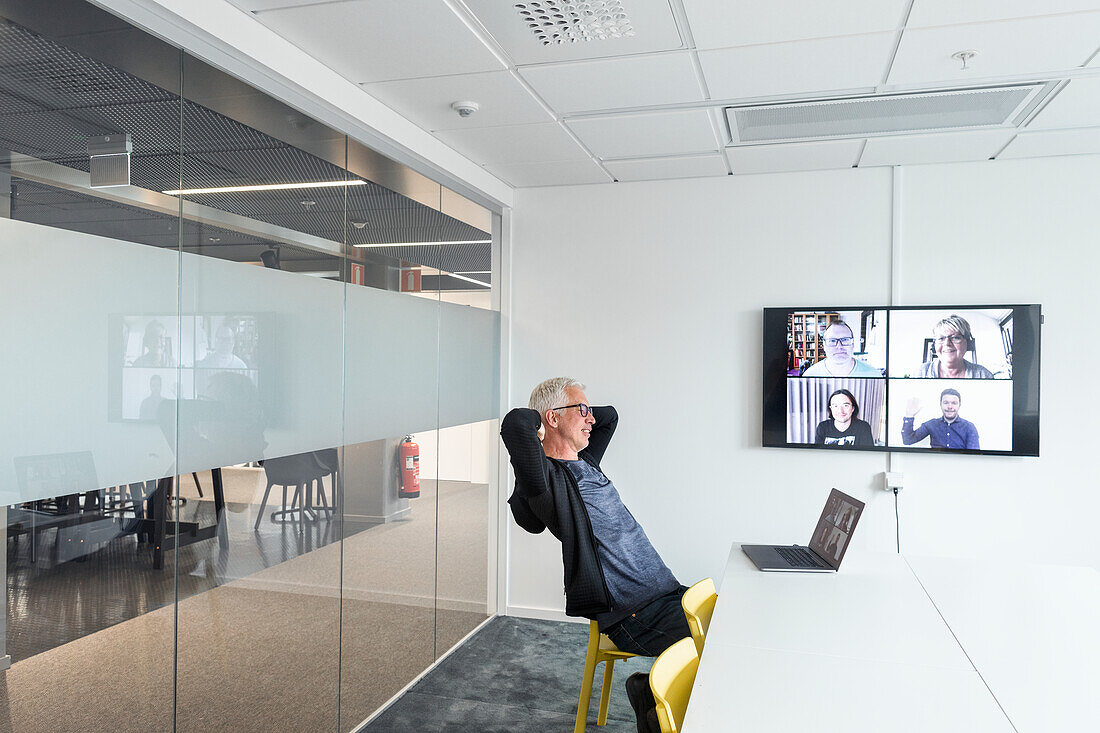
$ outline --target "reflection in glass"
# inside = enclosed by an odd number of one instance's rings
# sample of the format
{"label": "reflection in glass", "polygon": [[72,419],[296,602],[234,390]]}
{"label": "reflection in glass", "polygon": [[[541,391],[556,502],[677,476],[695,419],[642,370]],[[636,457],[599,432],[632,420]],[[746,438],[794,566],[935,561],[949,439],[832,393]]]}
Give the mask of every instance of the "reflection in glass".
{"label": "reflection in glass", "polygon": [[[11,725],[19,731],[92,730],[351,730],[487,616],[488,465],[494,460],[499,318],[491,309],[491,230],[489,212],[84,2],[57,0],[49,4],[9,3],[0,24],[0,181],[11,194],[0,198],[0,290],[11,359],[0,365],[0,380],[19,387],[0,418],[0,491],[7,534],[7,649],[14,666],[3,674]],[[128,186],[101,186],[101,138],[128,140]],[[421,496],[401,496],[401,445],[412,434],[420,445]],[[103,693],[103,680],[125,680],[127,705]],[[457,444],[465,467],[454,474]],[[304,190],[296,183],[337,183]],[[256,191],[254,184],[292,184]]]}

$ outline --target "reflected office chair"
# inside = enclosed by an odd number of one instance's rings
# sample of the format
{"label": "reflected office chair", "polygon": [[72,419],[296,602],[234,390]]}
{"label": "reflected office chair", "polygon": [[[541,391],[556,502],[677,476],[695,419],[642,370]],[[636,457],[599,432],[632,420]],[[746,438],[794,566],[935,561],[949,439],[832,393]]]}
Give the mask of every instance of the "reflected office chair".
{"label": "reflected office chair", "polygon": [[649,681],[656,703],[657,716],[662,733],[678,733],[683,722],[697,671],[699,660],[699,655],[692,638],[683,638],[664,651],[655,661],[650,672]]}
{"label": "reflected office chair", "polygon": [[584,733],[586,725],[587,716],[594,679],[595,668],[600,662],[605,662],[602,687],[597,720],[597,725],[602,726],[606,724],[614,665],[616,660],[625,659],[639,655],[619,650],[607,636],[600,633],[597,622],[592,620],[590,624],[588,645],[575,725],[574,733]]}
{"label": "reflected office chair", "polygon": [[688,589],[682,597],[682,604],[689,627],[698,653],[702,654],[705,638],[717,598],[714,582],[710,577],[700,581]]}
{"label": "reflected office chair", "polygon": [[[319,465],[323,472],[317,483],[318,497],[327,516],[331,519],[338,509],[339,493],[341,476],[339,472],[339,453],[336,447],[313,452],[314,459]],[[326,503],[325,498],[323,479],[326,476],[331,476],[331,483],[332,489],[331,502]]]}
{"label": "reflected office chair", "polygon": [[[309,452],[280,457],[265,459],[263,465],[267,479],[267,484],[254,527],[258,530],[263,517],[272,487],[279,484],[283,489],[282,508],[271,513],[272,521],[287,521],[278,519],[296,513],[303,520],[313,508],[306,505],[307,487],[311,488],[314,482],[318,483],[320,499],[325,505],[323,489],[321,478],[331,472],[328,466],[321,463],[313,452]],[[287,502],[288,488],[293,486],[295,490],[291,504]]]}

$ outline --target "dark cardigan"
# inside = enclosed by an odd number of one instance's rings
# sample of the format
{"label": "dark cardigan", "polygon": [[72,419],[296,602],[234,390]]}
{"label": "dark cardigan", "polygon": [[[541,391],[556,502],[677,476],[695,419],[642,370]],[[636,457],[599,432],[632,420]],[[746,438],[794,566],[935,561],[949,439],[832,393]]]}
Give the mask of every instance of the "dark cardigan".
{"label": "dark cardigan", "polygon": [[[567,615],[591,618],[611,610],[612,602],[603,573],[590,520],[575,478],[562,462],[546,456],[537,434],[542,421],[539,413],[533,409],[515,408],[507,414],[501,424],[501,436],[509,454],[516,478],[515,488],[509,500],[512,513],[518,525],[530,533],[537,534],[547,528],[561,542]],[[614,407],[592,407],[595,420],[587,447],[578,456],[597,468],[616,428],[618,417]]]}

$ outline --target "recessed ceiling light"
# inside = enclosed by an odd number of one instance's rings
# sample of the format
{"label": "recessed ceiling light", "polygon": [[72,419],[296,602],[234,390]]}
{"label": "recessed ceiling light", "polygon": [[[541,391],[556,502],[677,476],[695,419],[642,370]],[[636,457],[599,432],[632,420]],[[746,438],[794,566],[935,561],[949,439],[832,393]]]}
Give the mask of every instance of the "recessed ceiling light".
{"label": "recessed ceiling light", "polygon": [[514,3],[514,7],[522,21],[526,22],[536,39],[545,46],[611,38],[633,37],[635,33],[630,20],[622,6],[621,0],[590,0],[586,2],[569,2],[546,0],[542,2]]}
{"label": "recessed ceiling light", "polygon": [[165,195],[191,195],[211,193],[223,193],[280,190],[287,190],[348,186],[366,185],[367,181],[359,179],[348,179],[350,180],[315,182],[270,184],[203,188],[161,191]]}

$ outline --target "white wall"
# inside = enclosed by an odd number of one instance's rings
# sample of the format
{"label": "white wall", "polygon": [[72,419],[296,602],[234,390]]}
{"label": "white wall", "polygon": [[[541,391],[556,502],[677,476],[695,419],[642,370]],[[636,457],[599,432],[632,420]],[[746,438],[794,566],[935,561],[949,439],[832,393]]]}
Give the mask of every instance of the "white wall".
{"label": "white wall", "polygon": [[[1100,396],[1084,379],[1100,348],[1081,333],[1088,317],[1086,284],[1100,268],[1091,240],[1098,227],[1094,185],[1100,158],[1086,157],[890,169],[856,170],[519,190],[514,214],[510,402],[523,405],[532,385],[545,377],[568,373],[588,383],[591,402],[616,404],[622,421],[603,465],[669,565],[685,583],[720,574],[731,541],[805,542],[829,488],[835,486],[869,502],[852,550],[893,550],[895,538],[893,496],[876,488],[891,459],[885,454],[846,454],[760,448],[761,307],[821,303],[888,304],[894,275],[896,304],[1041,302],[1048,319],[1043,332],[1042,458],[896,455],[891,461],[909,477],[901,498],[903,550],[916,554],[975,554],[983,545],[1028,557],[1065,562],[1064,547],[1091,559],[1092,517],[1100,513],[1079,404],[1082,392]],[[529,535],[510,526],[509,613],[553,617],[563,608],[560,555],[552,537]],[[899,186],[899,241],[891,237],[894,185]]]}

